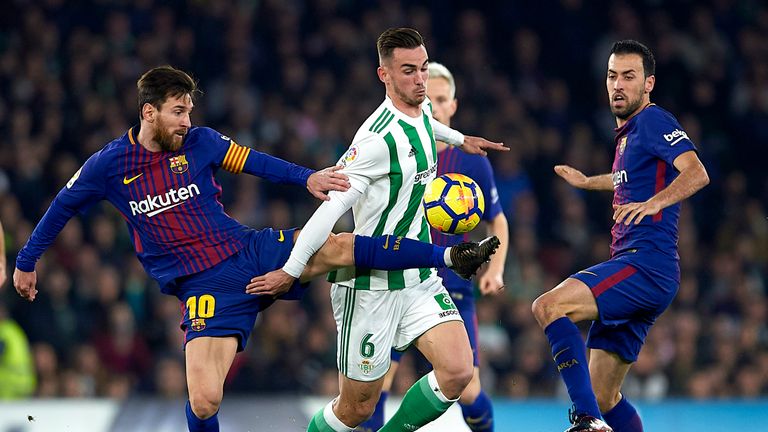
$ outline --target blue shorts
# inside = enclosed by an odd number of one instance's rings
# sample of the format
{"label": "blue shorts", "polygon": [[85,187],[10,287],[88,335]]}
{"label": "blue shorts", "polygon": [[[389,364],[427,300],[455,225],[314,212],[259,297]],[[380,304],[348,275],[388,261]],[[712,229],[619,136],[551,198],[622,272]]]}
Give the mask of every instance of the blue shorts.
{"label": "blue shorts", "polygon": [[[477,317],[475,311],[475,306],[474,297],[465,293],[448,291],[457,308],[464,323],[468,336],[473,355],[473,363],[475,367],[479,367],[478,332]],[[391,356],[391,360],[399,362],[405,352],[392,349]]]}
{"label": "blue shorts", "polygon": [[625,361],[635,362],[649,330],[657,318],[671,303],[679,288],[680,272],[677,260],[661,253],[631,250],[618,255],[607,261],[578,272],[570,276],[585,283],[591,290],[597,302],[599,318],[591,326],[587,339],[587,347],[613,352]]}
{"label": "blue shorts", "polygon": [[[293,234],[295,229],[277,231],[269,229],[251,230],[247,235],[248,242],[245,248],[211,268],[176,280],[177,288],[175,294],[181,300],[182,312],[181,328],[185,333],[184,343],[201,336],[225,337],[234,336],[238,338],[238,352],[243,350],[253,327],[258,313],[268,307],[275,301],[274,297],[251,295],[245,292],[246,286],[252,278],[283,267],[289,256],[293,245]],[[307,286],[296,281],[288,292],[279,297],[279,299],[300,299]]]}

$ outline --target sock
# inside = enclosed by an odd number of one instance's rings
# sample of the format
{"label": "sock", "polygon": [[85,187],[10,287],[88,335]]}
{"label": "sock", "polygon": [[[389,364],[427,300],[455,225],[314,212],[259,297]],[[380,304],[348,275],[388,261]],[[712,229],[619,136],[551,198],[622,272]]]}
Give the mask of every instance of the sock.
{"label": "sock", "polygon": [[388,422],[378,432],[388,432],[409,430],[415,430],[434,420],[444,413],[455,401],[446,398],[440,389],[433,370],[415,383],[406,393],[399,408]]}
{"label": "sock", "polygon": [[388,396],[388,392],[382,391],[379,399],[376,405],[373,415],[367,420],[358,426],[356,430],[358,432],[376,432],[383,426],[385,415],[385,406]]}
{"label": "sock", "polygon": [[446,267],[445,252],[447,248],[407,238],[390,235],[371,237],[355,235],[354,252],[355,266],[362,268],[368,268],[384,270],[398,270],[410,268],[439,268]]}
{"label": "sock", "polygon": [[206,419],[201,419],[195,415],[191,408],[190,402],[187,400],[185,409],[189,432],[219,432],[218,412],[212,416]]}
{"label": "sock", "polygon": [[586,414],[601,419],[601,415],[592,389],[586,356],[586,347],[578,328],[566,317],[562,317],[549,324],[545,329],[552,351],[555,363],[567,388],[568,393],[574,405],[576,414]]}
{"label": "sock", "polygon": [[481,391],[476,400],[471,404],[466,405],[459,402],[463,415],[463,417],[470,430],[475,431],[493,432],[494,428],[493,421],[493,409],[490,398],[488,396],[484,391]]}
{"label": "sock", "polygon": [[643,432],[642,422],[635,408],[623,395],[622,398],[617,405],[607,412],[603,414],[604,419],[615,432]]}
{"label": "sock", "polygon": [[306,432],[353,432],[355,428],[351,428],[342,423],[336,416],[333,410],[334,399],[316,413],[310,421]]}

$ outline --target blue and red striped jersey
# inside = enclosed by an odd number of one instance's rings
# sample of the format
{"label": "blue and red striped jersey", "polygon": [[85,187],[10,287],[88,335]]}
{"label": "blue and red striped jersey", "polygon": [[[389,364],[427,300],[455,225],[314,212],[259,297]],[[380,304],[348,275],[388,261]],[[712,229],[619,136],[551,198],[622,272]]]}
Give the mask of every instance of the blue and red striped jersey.
{"label": "blue and red striped jersey", "polygon": [[[665,188],[676,178],[679,173],[673,164],[675,159],[684,152],[696,150],[694,145],[676,119],[667,111],[652,104],[633,117],[620,128],[616,128],[617,134],[615,140],[616,148],[612,171],[614,193],[613,204],[618,205],[633,202],[644,202]],[[677,260],[678,221],[680,210],[680,202],[663,209],[657,215],[645,217],[638,225],[613,224],[612,232],[611,254],[614,256],[628,249],[645,248],[655,249]]]}
{"label": "blue and red striped jersey", "polygon": [[[503,211],[501,205],[495,182],[492,167],[487,157],[468,154],[455,147],[450,146],[438,153],[437,176],[448,173],[458,173],[466,175],[474,180],[481,188],[485,201],[485,209],[482,220],[490,221]],[[462,279],[448,268],[438,269],[438,274],[443,280],[443,284],[449,292],[460,292],[467,296],[472,296],[473,282]],[[468,240],[469,234],[457,235],[447,235],[431,228],[431,237],[434,244],[442,246],[451,246]]]}
{"label": "blue and red striped jersey", "polygon": [[134,126],[123,135],[92,155],[59,193],[17,257],[17,267],[24,271],[32,271],[36,262],[66,223],[74,214],[101,200],[108,200],[124,217],[138,257],[148,274],[158,281],[165,293],[173,288],[167,285],[178,277],[196,273],[214,266],[242,248],[248,228],[227,215],[220,201],[221,187],[213,177],[220,168],[233,173],[247,172],[275,182],[305,184],[312,171],[240,145],[213,129],[202,127],[191,127],[180,149],[174,152],[150,152],[136,141],[140,126]]}

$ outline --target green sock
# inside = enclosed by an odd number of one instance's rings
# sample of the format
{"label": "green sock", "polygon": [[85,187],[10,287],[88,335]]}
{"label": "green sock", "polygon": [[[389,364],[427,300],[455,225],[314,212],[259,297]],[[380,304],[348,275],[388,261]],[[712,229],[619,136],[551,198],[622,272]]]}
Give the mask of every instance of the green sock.
{"label": "green sock", "polygon": [[328,425],[324,418],[324,408],[321,408],[312,418],[309,423],[307,430],[307,432],[335,432],[333,428]]}
{"label": "green sock", "polygon": [[440,399],[430,384],[429,379],[430,374],[434,377],[434,372],[430,372],[414,384],[406,393],[399,408],[392,417],[378,432],[412,431],[417,429],[436,419],[446,411],[455,401],[445,402]]}
{"label": "green sock", "polygon": [[[332,409],[335,400],[330,402],[316,413],[311,419],[307,428],[307,432],[352,432],[354,428],[351,428],[342,423],[335,415],[332,411]],[[325,410],[329,410],[329,414],[330,419],[326,419],[325,414]]]}

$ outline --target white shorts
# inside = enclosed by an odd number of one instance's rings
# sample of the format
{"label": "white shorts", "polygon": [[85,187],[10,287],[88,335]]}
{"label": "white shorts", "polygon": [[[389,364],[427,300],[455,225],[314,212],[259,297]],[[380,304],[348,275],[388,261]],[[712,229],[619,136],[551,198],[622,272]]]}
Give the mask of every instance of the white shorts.
{"label": "white shorts", "polygon": [[350,379],[367,382],[374,381],[384,376],[389,368],[391,348],[403,350],[429,329],[441,323],[451,321],[462,321],[460,314],[440,279],[434,277],[418,285],[400,290],[357,290],[335,284],[331,286],[331,295],[333,311],[337,326],[337,363],[339,372]]}

